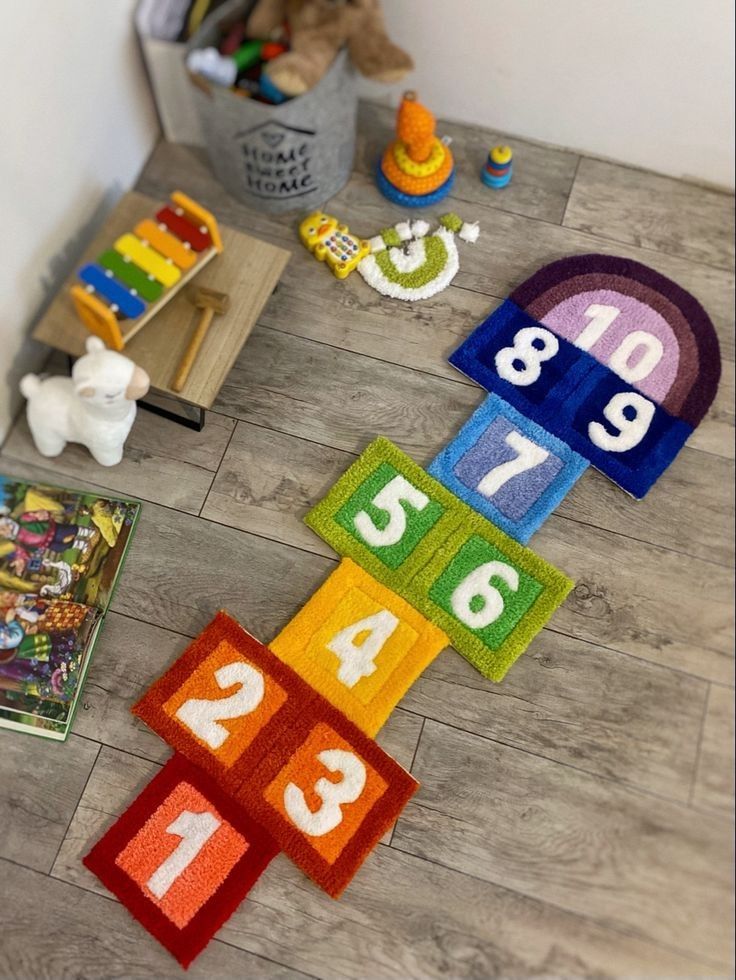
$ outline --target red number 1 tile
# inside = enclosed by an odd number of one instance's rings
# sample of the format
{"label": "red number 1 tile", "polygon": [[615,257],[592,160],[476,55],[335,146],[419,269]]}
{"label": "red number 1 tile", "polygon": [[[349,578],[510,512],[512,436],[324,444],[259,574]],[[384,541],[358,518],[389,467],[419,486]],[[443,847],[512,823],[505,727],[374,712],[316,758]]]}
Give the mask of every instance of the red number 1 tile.
{"label": "red number 1 tile", "polygon": [[121,900],[131,913],[185,967],[193,960],[240,903],[279,848],[267,833],[241,810],[215,783],[181,756],[174,756],[83,860],[85,865]]}

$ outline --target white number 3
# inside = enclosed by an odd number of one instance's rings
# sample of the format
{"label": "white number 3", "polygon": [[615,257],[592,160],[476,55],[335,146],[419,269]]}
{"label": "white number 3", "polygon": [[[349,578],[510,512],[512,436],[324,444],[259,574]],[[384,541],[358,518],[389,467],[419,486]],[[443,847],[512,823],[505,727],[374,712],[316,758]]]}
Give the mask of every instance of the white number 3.
{"label": "white number 3", "polygon": [[294,783],[289,783],[284,792],[284,803],[287,814],[295,825],[306,834],[313,837],[323,836],[336,828],[342,822],[343,816],[340,805],[356,801],[360,796],[365,786],[367,775],[363,762],[353,753],[338,749],[331,749],[320,752],[317,758],[328,770],[342,774],[342,780],[338,783],[334,783],[324,777],[318,779],[313,789],[323,802],[320,809],[314,812],[309,808],[303,791]]}

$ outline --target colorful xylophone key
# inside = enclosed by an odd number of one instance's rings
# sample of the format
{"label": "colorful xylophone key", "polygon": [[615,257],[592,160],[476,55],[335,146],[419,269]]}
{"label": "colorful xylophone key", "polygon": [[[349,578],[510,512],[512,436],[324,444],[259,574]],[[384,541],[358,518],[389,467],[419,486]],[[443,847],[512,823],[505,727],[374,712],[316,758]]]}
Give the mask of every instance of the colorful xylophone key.
{"label": "colorful xylophone key", "polygon": [[86,264],[77,272],[81,285],[74,285],[71,290],[72,299],[82,322],[114,349],[122,350],[126,342],[208,261],[223,248],[215,217],[181,192],[173,192],[169,205],[161,208],[153,219],[143,219],[136,224],[133,231],[122,235],[94,261]]}

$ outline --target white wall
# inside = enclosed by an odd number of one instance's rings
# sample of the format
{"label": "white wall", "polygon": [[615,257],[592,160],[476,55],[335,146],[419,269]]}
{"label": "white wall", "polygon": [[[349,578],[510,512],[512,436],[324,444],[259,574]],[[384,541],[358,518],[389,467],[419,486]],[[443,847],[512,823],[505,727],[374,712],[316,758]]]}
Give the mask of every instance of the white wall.
{"label": "white wall", "polygon": [[157,123],[132,27],[133,0],[0,0],[0,213],[2,224],[0,243],[0,440],[20,402],[16,383],[23,372],[36,368],[45,358],[45,350],[27,339],[29,328],[51,293],[73,266],[85,242],[115,200],[131,186],[156,140]]}
{"label": "white wall", "polygon": [[[412,53],[418,69],[407,81],[438,116],[482,124],[519,137],[528,137],[670,174],[733,187],[734,22],[733,0],[421,0],[383,0],[391,36]],[[375,95],[386,90],[370,84],[364,89]]]}

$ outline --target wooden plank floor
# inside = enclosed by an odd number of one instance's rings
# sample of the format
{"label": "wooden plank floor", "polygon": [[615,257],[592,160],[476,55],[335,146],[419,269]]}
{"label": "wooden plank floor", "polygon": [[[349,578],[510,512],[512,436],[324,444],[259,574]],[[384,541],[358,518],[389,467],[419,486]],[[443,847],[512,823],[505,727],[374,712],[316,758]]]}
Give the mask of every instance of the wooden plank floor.
{"label": "wooden plank floor", "polygon": [[[141,523],[86,686],[73,734],[64,746],[2,731],[0,807],[4,914],[0,976],[15,977],[178,977],[178,967],[81,865],[80,857],[167,758],[168,748],[128,713],[131,702],[223,605],[265,641],[278,632],[335,565],[335,555],[300,522],[303,514],[376,434],[386,434],[424,465],[448,441],[482,398],[482,391],[447,365],[446,355],[512,288],[544,262],[586,250],[627,255],[651,265],[693,291],[715,319],[724,355],[723,381],[713,410],[659,484],[638,504],[591,469],[532,541],[532,547],[577,580],[573,594],[500,686],[486,681],[452,650],[443,653],[403,700],[378,740],[423,783],[417,796],[338,903],[323,895],[281,855],[190,972],[191,977],[450,978],[731,976],[734,663],[733,652],[733,199],[683,182],[516,140],[513,184],[499,194],[485,189],[476,175],[497,133],[447,123],[460,168],[455,196],[446,207],[482,224],[479,243],[461,248],[461,269],[453,285],[435,299],[409,306],[379,297],[356,275],[339,284],[298,245],[294,218],[259,215],[234,202],[212,178],[201,153],[160,144],[139,181],[139,190],[161,198],[180,186],[230,224],[294,251],[282,284],[236,363],[200,435],[140,412],[121,466],[104,470],[76,447],[51,464],[37,455],[22,417],[6,440],[0,471],[133,495],[145,501]],[[403,216],[376,192],[369,173],[392,124],[388,110],[365,105],[354,178],[328,208],[363,236]]]}

